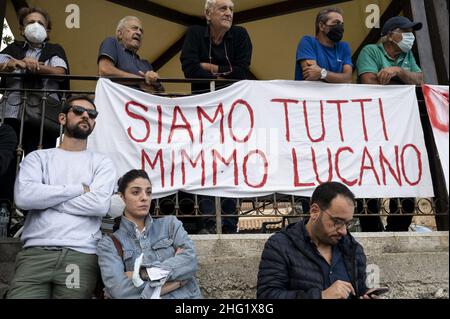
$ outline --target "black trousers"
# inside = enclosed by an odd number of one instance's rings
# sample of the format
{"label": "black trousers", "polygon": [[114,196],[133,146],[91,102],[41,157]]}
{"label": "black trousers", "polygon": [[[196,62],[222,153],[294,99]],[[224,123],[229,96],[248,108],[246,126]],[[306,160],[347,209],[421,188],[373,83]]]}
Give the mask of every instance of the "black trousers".
{"label": "black trousers", "polygon": [[[413,214],[415,207],[415,198],[391,198],[389,202],[389,208],[390,214],[387,218],[387,224],[384,228],[380,216],[370,216],[370,214],[377,214],[380,210],[380,199],[366,199],[368,211],[368,216],[359,217],[361,229],[363,232],[392,231],[408,231],[413,216],[404,216],[400,215],[398,202],[400,201],[402,208],[402,214]],[[357,199],[357,213],[363,213],[363,199]]]}
{"label": "black trousers", "polygon": [[[16,176],[16,168],[18,160],[17,153],[15,157],[11,162],[5,174],[1,177],[0,190],[0,199],[7,200],[12,203],[14,198],[14,184]],[[39,143],[40,129],[39,127],[32,126],[24,124],[22,143],[22,147],[25,155],[37,149]],[[59,132],[46,130],[44,128],[42,144],[44,149],[52,148],[56,146],[56,140],[59,136]],[[12,127],[16,133],[16,134],[19,141],[20,123],[19,119],[7,118],[3,121]]]}

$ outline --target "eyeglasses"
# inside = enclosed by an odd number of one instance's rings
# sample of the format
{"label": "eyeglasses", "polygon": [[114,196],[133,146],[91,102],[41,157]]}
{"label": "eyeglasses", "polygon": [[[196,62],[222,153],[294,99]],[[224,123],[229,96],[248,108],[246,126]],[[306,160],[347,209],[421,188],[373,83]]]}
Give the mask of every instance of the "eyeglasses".
{"label": "eyeglasses", "polygon": [[353,220],[346,222],[344,220],[337,218],[333,216],[325,210],[321,209],[321,211],[325,213],[332,221],[334,224],[335,229],[338,230],[344,227],[348,230],[354,226],[355,226],[355,221]]}
{"label": "eyeglasses", "polygon": [[[226,43],[224,39],[224,44],[225,56],[229,65],[229,71],[220,73],[212,73],[213,76],[220,77],[225,76],[231,74],[233,71],[232,65],[230,61],[228,56]],[[212,42],[210,38],[209,55],[209,61],[211,65],[212,63]]]}
{"label": "eyeglasses", "polygon": [[94,109],[87,109],[81,106],[76,105],[72,105],[69,109],[69,111],[72,110],[72,111],[75,115],[80,116],[86,111],[90,119],[95,119],[98,115],[98,111]]}

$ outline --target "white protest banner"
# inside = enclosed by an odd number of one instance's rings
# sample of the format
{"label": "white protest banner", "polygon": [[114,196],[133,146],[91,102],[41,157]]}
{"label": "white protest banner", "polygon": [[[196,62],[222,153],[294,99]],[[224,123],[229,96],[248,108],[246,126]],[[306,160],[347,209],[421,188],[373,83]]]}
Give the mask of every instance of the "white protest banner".
{"label": "white protest banner", "polygon": [[109,155],[113,160],[120,175],[133,168],[144,168],[152,180],[154,197],[162,197],[180,190],[197,194],[227,197],[263,196],[275,192],[309,197],[320,183],[330,180],[342,182],[349,186],[357,197],[433,197],[433,190],[414,86],[333,85],[324,83],[285,81],[242,81],[215,92],[192,96],[173,98],[155,96],[117,84],[102,78],[96,87],[96,102],[99,113],[95,129],[89,140],[89,148]]}
{"label": "white protest banner", "polygon": [[435,141],[446,182],[447,192],[449,192],[449,86],[441,86],[423,85],[422,87],[429,117],[433,131]]}

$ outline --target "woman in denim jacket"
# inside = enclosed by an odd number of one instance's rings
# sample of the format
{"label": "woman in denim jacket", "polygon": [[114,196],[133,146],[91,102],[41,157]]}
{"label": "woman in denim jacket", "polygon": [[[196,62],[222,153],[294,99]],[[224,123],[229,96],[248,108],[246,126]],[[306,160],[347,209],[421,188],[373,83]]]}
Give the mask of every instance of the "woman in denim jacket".
{"label": "woman in denim jacket", "polygon": [[[112,236],[104,236],[97,247],[98,259],[105,288],[105,294],[112,298],[176,299],[195,298],[202,298],[195,276],[197,269],[197,261],[193,243],[184,229],[181,222],[174,216],[168,216],[154,220],[149,214],[151,199],[151,185],[148,175],[142,170],[131,170],[118,181],[118,191],[125,204],[125,209],[120,223],[120,227],[113,235],[117,240],[113,239]],[[119,255],[123,254],[123,258]]]}

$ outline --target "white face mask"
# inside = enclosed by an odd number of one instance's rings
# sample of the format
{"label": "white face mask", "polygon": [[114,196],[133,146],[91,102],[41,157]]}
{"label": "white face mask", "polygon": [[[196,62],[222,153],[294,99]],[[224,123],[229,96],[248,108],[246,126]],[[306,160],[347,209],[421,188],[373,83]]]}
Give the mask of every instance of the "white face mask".
{"label": "white face mask", "polygon": [[401,42],[396,43],[401,50],[405,53],[409,52],[412,48],[414,44],[415,40],[415,37],[413,33],[411,32],[407,32],[409,33],[402,33],[403,38]]}
{"label": "white face mask", "polygon": [[39,44],[43,43],[47,37],[47,32],[45,28],[40,24],[37,22],[35,22],[31,24],[28,24],[25,28],[24,32],[26,39],[32,43]]}

